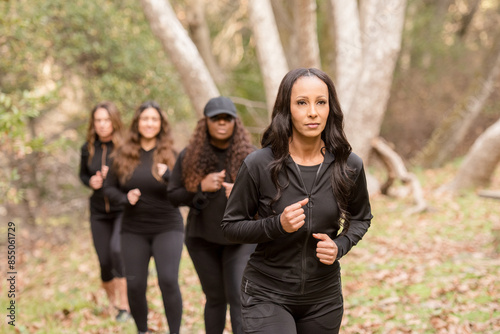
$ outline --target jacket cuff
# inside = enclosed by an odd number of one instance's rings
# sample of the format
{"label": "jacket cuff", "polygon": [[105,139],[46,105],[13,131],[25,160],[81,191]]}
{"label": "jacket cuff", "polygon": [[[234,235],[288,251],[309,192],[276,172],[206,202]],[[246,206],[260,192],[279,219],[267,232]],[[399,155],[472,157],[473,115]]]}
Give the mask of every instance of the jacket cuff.
{"label": "jacket cuff", "polygon": [[337,260],[338,260],[344,256],[349,250],[351,248],[350,243],[351,245],[349,238],[348,239],[345,235],[343,236],[342,236],[333,240],[337,245],[338,249]]}

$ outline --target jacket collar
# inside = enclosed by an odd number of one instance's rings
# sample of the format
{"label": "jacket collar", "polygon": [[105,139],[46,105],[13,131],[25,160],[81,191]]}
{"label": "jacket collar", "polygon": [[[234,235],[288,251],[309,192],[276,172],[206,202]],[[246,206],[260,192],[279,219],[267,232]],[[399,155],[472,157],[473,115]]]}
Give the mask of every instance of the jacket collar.
{"label": "jacket collar", "polygon": [[[327,151],[323,146],[322,151],[324,154],[324,160],[322,164],[325,166],[330,165],[335,159],[335,158],[334,154],[328,151]],[[290,154],[288,154],[287,161],[287,165],[291,165],[290,164],[294,165],[295,163],[292,158]]]}

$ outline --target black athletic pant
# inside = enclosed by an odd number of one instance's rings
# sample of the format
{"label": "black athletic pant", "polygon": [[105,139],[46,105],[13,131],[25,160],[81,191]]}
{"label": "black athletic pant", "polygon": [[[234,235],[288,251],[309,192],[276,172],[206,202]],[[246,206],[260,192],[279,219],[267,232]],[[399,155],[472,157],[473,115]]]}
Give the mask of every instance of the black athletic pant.
{"label": "black athletic pant", "polygon": [[124,277],[124,268],[121,251],[120,234],[122,218],[122,213],[117,214],[101,215],[91,215],[90,219],[92,236],[99,262],[101,271],[101,278],[103,282],[108,282],[117,277]]}
{"label": "black athletic pant", "polygon": [[184,235],[182,231],[169,231],[154,235],[145,235],[122,232],[122,245],[127,281],[127,287],[130,309],[138,330],[144,332],[148,330],[147,322],[148,310],[146,295],[147,285],[148,269],[151,256],[155,257],[154,258],[158,276],[158,282],[162,295],[164,307],[170,333],[179,333],[182,317],[182,299],[178,279],[179,268],[183,244],[183,239]]}
{"label": "black athletic pant", "polygon": [[232,328],[234,334],[243,333],[241,321],[241,312],[240,289],[244,269],[251,254],[255,250],[255,245],[244,244],[230,245],[222,245],[209,242],[201,238],[186,237],[186,245],[201,283],[203,291],[206,296],[205,310],[204,315],[206,334],[222,334],[225,327],[227,306],[229,302]]}
{"label": "black athletic pant", "polygon": [[343,313],[343,306],[335,302],[328,301],[309,305],[301,305],[279,304],[267,299],[263,299],[249,295],[242,291],[242,311],[245,333],[252,334],[274,334],[278,333],[297,334],[338,334],[340,329]]}

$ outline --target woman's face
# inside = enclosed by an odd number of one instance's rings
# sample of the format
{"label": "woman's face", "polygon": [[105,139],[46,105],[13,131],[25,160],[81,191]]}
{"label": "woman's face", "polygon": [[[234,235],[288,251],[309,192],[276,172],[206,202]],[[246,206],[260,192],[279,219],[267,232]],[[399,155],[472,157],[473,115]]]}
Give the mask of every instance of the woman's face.
{"label": "woman's face", "polygon": [[101,141],[106,142],[104,141],[109,141],[112,139],[113,131],[113,125],[108,111],[104,108],[98,108],[94,113],[94,128],[96,133]]}
{"label": "woman's face", "polygon": [[293,129],[293,134],[294,138],[311,138],[320,137],[322,132],[325,128],[329,113],[328,87],[322,80],[315,76],[303,76],[296,80],[292,88],[290,106]]}
{"label": "woman's face", "polygon": [[234,130],[235,122],[234,118],[230,115],[226,114],[221,114],[214,116],[207,119],[207,125],[211,143],[216,146],[222,148],[226,148],[233,134]]}
{"label": "woman's face", "polygon": [[139,133],[143,138],[147,139],[151,139],[155,138],[160,133],[161,127],[161,117],[158,111],[154,108],[150,107],[142,111],[139,117],[138,124],[138,129]]}

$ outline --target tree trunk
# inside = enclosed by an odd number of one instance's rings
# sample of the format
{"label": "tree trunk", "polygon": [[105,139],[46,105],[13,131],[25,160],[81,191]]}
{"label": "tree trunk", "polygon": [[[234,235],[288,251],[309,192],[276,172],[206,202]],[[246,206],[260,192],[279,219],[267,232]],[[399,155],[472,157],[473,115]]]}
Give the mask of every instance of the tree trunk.
{"label": "tree trunk", "polygon": [[489,64],[485,71],[485,77],[475,82],[470,94],[459,104],[455,107],[451,113],[433,133],[428,143],[414,159],[414,163],[429,167],[439,167],[446,163],[450,159],[456,148],[463,140],[469,131],[474,122],[478,117],[483,109],[489,96],[493,93],[495,83],[500,75],[500,33],[497,39],[497,47],[493,49],[491,60],[485,62]]}
{"label": "tree trunk", "polygon": [[313,67],[316,68],[321,68],[320,54],[317,33],[316,0],[297,0],[297,3],[294,7],[294,14],[295,30],[298,42],[299,66],[309,68]]}
{"label": "tree trunk", "polygon": [[442,189],[446,190],[458,191],[469,188],[485,186],[489,184],[492,176],[500,160],[500,119],[487,129],[475,142],[467,154],[454,180]]}
{"label": "tree trunk", "polygon": [[480,4],[481,0],[471,0],[471,4],[468,13],[463,16],[461,22],[461,26],[457,33],[462,39],[466,34],[474,16],[478,9]]}
{"label": "tree trunk", "polygon": [[344,113],[349,113],[357,88],[357,86],[362,69],[363,59],[361,37],[361,30],[358,6],[356,1],[331,0],[335,25],[337,55],[336,56],[336,90],[343,109]]}
{"label": "tree trunk", "polygon": [[394,69],[396,64],[401,46],[401,41],[405,15],[406,0],[374,0],[363,2],[362,17],[364,18],[362,35],[363,67],[351,108],[346,115],[346,133],[355,152],[367,162],[371,148],[371,141],[379,135],[381,125],[385,112],[390,93]]}
{"label": "tree trunk", "polygon": [[248,2],[249,11],[249,19],[255,40],[256,44],[257,54],[261,72],[265,88],[266,98],[266,103],[268,107],[268,113],[271,115],[280,82],[284,76],[288,71],[288,67],[282,46],[271,6],[270,0],[253,0]]}
{"label": "tree trunk", "polygon": [[141,0],[144,13],[149,22],[153,33],[160,41],[165,51],[176,68],[184,88],[189,97],[191,102],[199,117],[203,116],[203,109],[207,101],[211,98],[220,95],[218,90],[199,52],[186,31],[177,18],[170,4],[167,0]]}
{"label": "tree trunk", "polygon": [[295,68],[299,66],[298,45],[296,29],[296,25],[293,18],[294,14],[293,12],[296,5],[299,0],[271,0],[271,2],[275,19],[278,30],[287,62],[289,68]]}
{"label": "tree trunk", "polygon": [[225,76],[217,62],[212,51],[211,46],[210,30],[205,19],[205,0],[190,0],[188,2],[189,10],[187,10],[187,17],[190,35],[206,65],[212,77],[216,82],[217,84],[221,84],[225,81]]}

